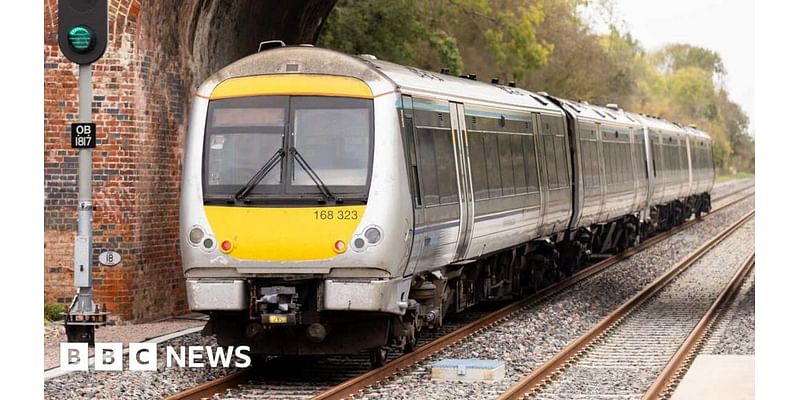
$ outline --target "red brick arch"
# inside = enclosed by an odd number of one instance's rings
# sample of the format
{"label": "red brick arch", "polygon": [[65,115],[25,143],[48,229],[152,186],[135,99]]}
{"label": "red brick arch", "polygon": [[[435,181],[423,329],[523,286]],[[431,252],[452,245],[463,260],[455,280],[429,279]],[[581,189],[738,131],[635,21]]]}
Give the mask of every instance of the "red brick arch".
{"label": "red brick arch", "polygon": [[[106,305],[116,318],[127,320],[146,320],[186,311],[186,298],[179,253],[178,212],[182,150],[192,89],[213,71],[255,50],[260,40],[280,38],[290,43],[313,43],[336,0],[295,1],[291,0],[247,1],[207,0],[109,0],[109,43],[105,56],[93,65],[93,119],[98,125],[98,146],[93,156],[94,256],[105,250],[117,250],[124,260],[114,267],[95,266],[94,274],[96,302]],[[68,303],[74,294],[72,272],[73,246],[77,217],[77,153],[69,147],[69,123],[77,120],[77,68],[62,56],[57,46],[57,0],[45,0],[44,14],[45,116],[45,301]]]}

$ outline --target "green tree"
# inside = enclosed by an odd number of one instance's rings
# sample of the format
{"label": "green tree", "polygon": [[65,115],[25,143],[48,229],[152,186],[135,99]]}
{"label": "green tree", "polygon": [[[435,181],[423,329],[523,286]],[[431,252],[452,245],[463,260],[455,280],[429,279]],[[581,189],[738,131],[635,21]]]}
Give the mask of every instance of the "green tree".
{"label": "green tree", "polygon": [[464,49],[469,55],[469,65],[479,65],[488,59],[493,60],[494,71],[518,78],[546,63],[551,47],[537,38],[537,28],[543,18],[542,8],[537,2],[529,1],[524,2],[477,0],[403,0],[390,2],[374,0],[357,1],[341,0],[334,9],[325,24],[319,41],[319,45],[350,53],[369,53],[386,60],[436,70],[443,67],[449,69],[454,74],[462,74],[464,70]]}
{"label": "green tree", "polygon": [[326,21],[318,45],[352,54],[372,54],[382,59],[392,60],[398,63],[409,64],[414,61],[414,44],[422,34],[423,28],[418,19],[416,3],[414,0],[396,0],[392,1],[374,0],[339,0]]}
{"label": "green tree", "polygon": [[[694,124],[711,135],[714,141],[713,152],[718,171],[754,171],[754,138],[748,134],[749,120],[740,107],[730,99],[724,85],[726,70],[720,54],[712,50],[688,44],[671,44],[652,52],[646,52],[635,38],[623,28],[614,10],[614,0],[340,0],[326,22],[320,38],[320,45],[353,54],[368,53],[389,61],[435,71],[447,67],[452,74],[475,73],[481,81],[496,77],[503,81],[516,80],[519,86],[534,91],[545,91],[561,97],[592,102],[596,104],[616,103],[627,110],[659,116],[682,124]],[[607,33],[597,33],[597,25],[602,25]],[[587,20],[587,10],[596,14]]]}
{"label": "green tree", "polygon": [[683,68],[696,67],[719,76],[724,76],[726,73],[725,67],[719,54],[711,50],[686,44],[673,44],[667,46],[653,54],[653,60],[656,65],[661,68],[668,74]]}

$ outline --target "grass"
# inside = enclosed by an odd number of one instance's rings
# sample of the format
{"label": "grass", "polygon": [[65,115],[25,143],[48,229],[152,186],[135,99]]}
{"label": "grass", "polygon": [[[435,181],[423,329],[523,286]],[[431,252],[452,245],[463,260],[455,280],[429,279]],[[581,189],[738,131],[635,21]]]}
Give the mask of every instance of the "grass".
{"label": "grass", "polygon": [[63,319],[63,314],[65,311],[65,307],[63,304],[51,303],[52,304],[45,303],[44,308],[44,319],[49,322],[61,320]]}
{"label": "grass", "polygon": [[731,180],[752,178],[756,175],[754,173],[746,172],[738,172],[735,174],[726,174],[728,175],[718,174],[716,177],[716,183],[720,183],[725,182]]}

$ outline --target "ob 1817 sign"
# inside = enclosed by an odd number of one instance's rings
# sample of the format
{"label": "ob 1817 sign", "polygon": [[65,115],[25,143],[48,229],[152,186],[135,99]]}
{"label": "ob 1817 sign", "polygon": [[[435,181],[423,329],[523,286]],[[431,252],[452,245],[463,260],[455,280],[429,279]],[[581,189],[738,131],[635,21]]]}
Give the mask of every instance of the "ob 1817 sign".
{"label": "ob 1817 sign", "polygon": [[91,148],[96,148],[96,127],[95,123],[71,123],[71,147],[80,149]]}

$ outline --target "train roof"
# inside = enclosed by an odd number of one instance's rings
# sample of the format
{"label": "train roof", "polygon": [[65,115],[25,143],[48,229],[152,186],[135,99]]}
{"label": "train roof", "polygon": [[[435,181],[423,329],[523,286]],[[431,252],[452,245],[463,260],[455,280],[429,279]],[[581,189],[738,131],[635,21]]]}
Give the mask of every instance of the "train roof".
{"label": "train roof", "polygon": [[519,88],[505,85],[489,83],[467,78],[438,73],[375,59],[369,56],[361,56],[364,60],[378,69],[397,85],[400,89],[422,94],[443,95],[452,98],[468,100],[474,102],[488,102],[562,114],[563,110],[553,102],[544,96]]}
{"label": "train roof", "polygon": [[554,97],[567,108],[569,108],[571,113],[578,119],[582,121],[588,120],[593,122],[597,122],[611,124],[623,124],[627,126],[640,126],[641,124],[635,117],[635,115],[625,111],[618,107],[604,107],[592,104],[585,101],[576,101]]}
{"label": "train roof", "polygon": [[571,113],[579,119],[611,124],[644,125],[653,130],[710,138],[705,132],[646,115],[631,113],[618,108],[604,107],[583,102],[553,97],[545,93],[536,93],[520,88],[428,71],[377,59],[368,55],[355,56],[328,49],[303,45],[279,47],[255,53],[234,62],[216,72],[198,87],[197,94],[208,98],[216,85],[228,78],[266,74],[311,73],[356,77],[368,84],[376,97],[388,93],[398,91],[416,94],[442,95],[452,98],[482,104],[496,104],[540,112],[564,113],[558,102],[569,108]]}

